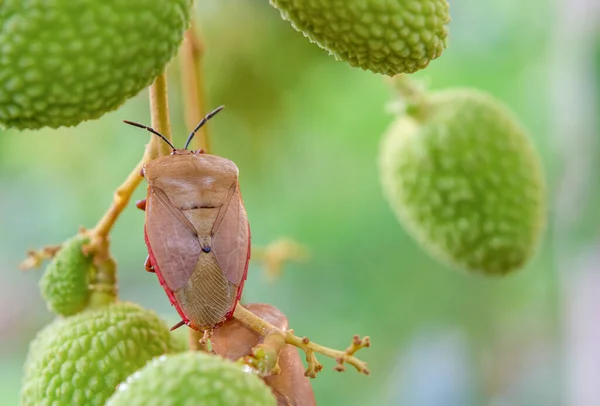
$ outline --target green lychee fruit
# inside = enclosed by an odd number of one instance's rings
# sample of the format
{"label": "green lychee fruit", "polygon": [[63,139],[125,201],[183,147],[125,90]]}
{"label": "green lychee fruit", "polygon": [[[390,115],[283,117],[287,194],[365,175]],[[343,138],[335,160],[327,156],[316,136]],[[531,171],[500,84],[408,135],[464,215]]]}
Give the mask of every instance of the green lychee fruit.
{"label": "green lychee fruit", "polygon": [[39,283],[42,296],[46,301],[48,309],[60,315],[66,316],[74,314],[82,310],[88,303],[90,295],[90,278],[93,268],[91,255],[87,255],[82,252],[83,243],[89,242],[83,236],[77,235],[64,243],[47,267]]}
{"label": "green lychee fruit", "polygon": [[511,111],[489,95],[476,90],[458,89],[433,93],[427,96],[423,105],[412,108],[411,113],[397,118],[385,135],[380,149],[380,172],[384,193],[395,213],[407,230],[429,253],[457,268],[487,274],[505,274],[523,267],[532,256],[540,239],[545,222],[545,184],[541,162],[525,131]]}
{"label": "green lychee fruit", "polygon": [[449,5],[447,0],[322,0],[318,1],[306,0],[270,0],[271,4],[280,10],[282,17],[290,22],[295,29],[301,32],[312,42],[327,50],[339,60],[344,60],[352,66],[391,76],[402,73],[412,73],[428,66],[429,62],[441,56],[447,43],[449,17]]}
{"label": "green lychee fruit", "polygon": [[162,354],[182,351],[180,343],[172,338],[166,325],[154,312],[144,309],[134,303],[120,302],[91,310],[87,310],[70,317],[56,320],[38,333],[30,345],[30,350],[25,364],[21,401],[22,406],[36,405],[103,405],[117,387],[126,377],[142,367],[151,359]]}
{"label": "green lychee fruit", "polygon": [[45,127],[74,126],[83,121],[97,118],[119,106],[151,83],[177,51],[189,22],[192,0],[131,0],[127,1],[113,0],[96,1],[82,0],[5,0],[0,3],[0,125],[22,129],[34,129]]}
{"label": "green lychee fruit", "polygon": [[244,367],[215,355],[202,352],[186,352],[179,354],[159,357],[129,378],[122,384],[105,405],[110,406],[155,405],[233,406],[275,406],[277,403],[271,391],[261,379],[253,373],[245,371]]}

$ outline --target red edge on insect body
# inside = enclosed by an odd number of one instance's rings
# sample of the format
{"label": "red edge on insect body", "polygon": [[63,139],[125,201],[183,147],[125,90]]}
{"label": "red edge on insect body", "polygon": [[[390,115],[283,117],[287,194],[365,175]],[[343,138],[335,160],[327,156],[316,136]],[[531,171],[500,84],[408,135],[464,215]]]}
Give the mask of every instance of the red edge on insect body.
{"label": "red edge on insect body", "polygon": [[173,293],[169,288],[166,283],[163,277],[152,250],[148,237],[146,227],[144,224],[144,236],[151,264],[156,274],[161,285],[165,291],[172,305],[174,306],[181,317],[183,322],[187,325],[190,325],[190,321],[180,307]]}
{"label": "red edge on insect body", "polygon": [[247,257],[244,271],[239,287],[238,287],[236,299],[230,311],[225,315],[226,319],[231,319],[238,303],[241,298],[244,285],[247,278],[247,274],[249,266],[249,263],[251,255],[251,233],[249,223],[248,224],[248,244]]}

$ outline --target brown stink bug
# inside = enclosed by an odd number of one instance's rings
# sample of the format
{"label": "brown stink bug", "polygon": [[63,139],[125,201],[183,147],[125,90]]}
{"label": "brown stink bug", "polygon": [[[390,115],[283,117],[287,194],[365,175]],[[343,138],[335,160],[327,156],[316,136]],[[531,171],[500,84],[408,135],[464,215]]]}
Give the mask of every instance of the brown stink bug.
{"label": "brown stink bug", "polygon": [[156,273],[172,304],[177,310],[182,319],[172,330],[184,324],[198,331],[210,329],[231,318],[241,294],[246,277],[250,255],[250,231],[247,216],[241,196],[238,178],[239,170],[233,162],[222,157],[206,154],[202,150],[192,151],[187,149],[196,132],[213,116],[221,110],[221,106],[206,116],[191,133],[183,149],[178,149],[162,135],[150,127],[127,121],[126,123],[145,129],[162,138],[172,149],[172,154],[158,158],[144,165],[141,172],[148,184],[147,198],[138,203],[138,207],[146,211],[145,238],[149,256],[146,262],[146,270]]}

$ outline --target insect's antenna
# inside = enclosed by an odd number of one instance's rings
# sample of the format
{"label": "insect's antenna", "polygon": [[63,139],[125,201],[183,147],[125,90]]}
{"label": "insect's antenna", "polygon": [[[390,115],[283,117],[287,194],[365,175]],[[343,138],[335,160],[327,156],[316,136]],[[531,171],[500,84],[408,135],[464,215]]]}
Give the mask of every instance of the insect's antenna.
{"label": "insect's antenna", "polygon": [[191,133],[189,136],[187,141],[183,149],[187,149],[196,132],[211,118],[223,109],[224,109],[225,106],[221,106],[206,115],[200,122],[197,126]]}
{"label": "insect's antenna", "polygon": [[158,136],[164,141],[174,150],[176,149],[170,141],[164,136],[152,128],[141,124],[125,120],[124,119],[124,123],[137,127],[144,129]]}

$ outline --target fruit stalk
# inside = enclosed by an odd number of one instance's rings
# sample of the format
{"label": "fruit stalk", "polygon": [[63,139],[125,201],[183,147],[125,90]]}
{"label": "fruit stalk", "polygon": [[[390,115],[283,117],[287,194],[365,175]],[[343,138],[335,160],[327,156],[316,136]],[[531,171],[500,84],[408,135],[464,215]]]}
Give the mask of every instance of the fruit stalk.
{"label": "fruit stalk", "polygon": [[[168,140],[172,142],[172,137],[169,116],[168,93],[167,77],[165,71],[156,77],[153,83],[150,87],[149,92],[151,116],[151,122],[152,128],[159,132]],[[171,151],[168,145],[155,137],[152,137],[149,144],[151,151],[146,150],[143,158],[141,164],[145,163],[159,156],[168,155]],[[139,176],[138,185],[141,181],[142,176]]]}
{"label": "fruit stalk", "polygon": [[385,81],[394,92],[396,97],[388,104],[387,109],[390,112],[399,115],[403,115],[407,114],[418,120],[422,120],[426,118],[427,109],[426,108],[427,101],[426,84],[420,81],[416,81],[406,74],[400,74],[390,78],[386,78]]}
{"label": "fruit stalk", "polygon": [[424,94],[425,90],[421,84],[412,79],[406,74],[395,75],[392,79],[387,79],[390,83],[390,84],[399,96],[400,97],[413,104],[417,104],[423,101],[425,96]]}
{"label": "fruit stalk", "polygon": [[[201,39],[196,28],[196,23],[193,19],[191,26],[186,32],[181,51],[181,75],[183,86],[183,90],[185,111],[185,118],[187,127],[192,130],[207,113],[205,99],[206,101],[202,64],[205,48],[205,44]],[[196,144],[196,149],[203,149],[206,153],[210,153],[210,141],[208,135],[207,125],[204,125],[198,132],[194,140]]]}
{"label": "fruit stalk", "polygon": [[[336,350],[317,344],[311,341],[306,337],[300,337],[295,335],[293,330],[282,330],[263,320],[246,309],[238,303],[233,315],[235,319],[239,320],[243,325],[265,337],[271,336],[274,337],[280,336],[284,337],[285,341],[277,340],[267,340],[253,349],[253,356],[260,364],[260,358],[273,354],[278,354],[281,348],[271,348],[269,342],[282,348],[284,344],[290,344],[301,349],[306,354],[307,368],[304,375],[314,379],[317,374],[323,367],[316,358],[315,353],[319,353],[331,358],[335,359],[337,364],[335,370],[341,372],[345,370],[344,364],[347,363],[353,366],[361,373],[368,375],[370,372],[365,362],[354,356],[355,353],[362,348],[370,347],[370,338],[366,337],[362,339],[358,336],[354,336],[353,341],[349,347],[344,351]],[[273,372],[277,371],[277,362],[273,363]]]}
{"label": "fruit stalk", "polygon": [[[100,307],[114,302],[117,298],[118,291],[116,274],[117,266],[116,262],[110,254],[109,247],[109,241],[106,239],[101,242],[105,245],[96,253],[93,259],[95,270],[90,285],[91,293],[88,306],[92,308]],[[83,246],[84,253],[89,250],[89,246]]]}

